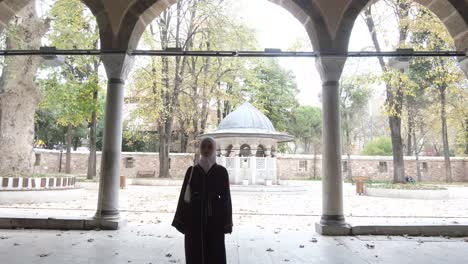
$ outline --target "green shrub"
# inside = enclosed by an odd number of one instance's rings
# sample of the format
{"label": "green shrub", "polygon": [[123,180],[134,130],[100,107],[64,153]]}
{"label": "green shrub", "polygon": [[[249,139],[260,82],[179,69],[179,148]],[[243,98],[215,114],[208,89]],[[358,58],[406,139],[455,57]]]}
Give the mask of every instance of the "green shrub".
{"label": "green shrub", "polygon": [[391,156],[392,154],[392,146],[391,139],[388,137],[377,137],[367,143],[364,147],[363,152],[362,150],[362,155],[371,156]]}

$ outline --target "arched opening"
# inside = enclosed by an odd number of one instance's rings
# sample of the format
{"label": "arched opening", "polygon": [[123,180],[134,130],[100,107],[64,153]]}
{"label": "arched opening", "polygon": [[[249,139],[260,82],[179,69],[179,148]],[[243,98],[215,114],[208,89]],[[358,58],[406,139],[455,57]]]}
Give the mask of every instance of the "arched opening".
{"label": "arched opening", "polygon": [[231,157],[233,153],[233,145],[231,144],[225,149],[226,153],[226,157]]}
{"label": "arched opening", "polygon": [[258,157],[265,157],[266,153],[265,155],[265,148],[261,143],[259,146],[258,144],[257,150],[255,156]]}
{"label": "arched opening", "polygon": [[[452,160],[458,147],[455,140],[444,143],[444,138],[447,133],[455,136],[463,131],[463,127],[456,124],[463,120],[456,112],[462,109],[465,100],[456,97],[466,98],[466,78],[461,70],[455,57],[409,58],[405,61],[401,59],[377,57],[378,58],[348,58],[341,80],[341,111],[343,138],[343,178],[350,182],[357,179],[366,172],[373,172],[368,178],[369,196],[375,195],[372,190],[382,190],[389,196],[381,200],[382,204],[373,203],[375,215],[388,216],[390,208],[395,216],[416,218],[435,216],[431,213],[436,203],[446,203],[443,199],[429,203],[422,197],[411,201],[412,208],[399,208],[390,206],[394,201],[386,187],[395,188],[401,185],[415,193],[417,188],[431,192],[437,193],[427,182],[438,182],[439,186],[456,178],[461,182],[463,177],[455,176],[453,169],[456,163],[442,166],[431,175],[422,172],[427,166],[427,159],[433,159],[433,163],[444,164]],[[434,1],[430,3],[426,1],[405,1],[396,6],[394,2],[377,1],[358,9],[362,11],[355,23],[348,50],[377,51],[388,51],[400,48],[411,48],[415,50],[466,50],[466,42],[461,44],[460,39],[466,38],[467,26],[459,10],[455,9],[448,1]],[[426,158],[430,153],[423,150],[427,147],[438,145],[439,157]],[[364,155],[362,159],[370,160],[378,158],[365,167],[361,167],[359,160],[353,159],[353,155]],[[438,212],[437,216],[452,217],[460,214],[446,207],[445,212]],[[362,207],[352,205],[345,214],[363,214]],[[450,98],[452,107],[446,108],[440,98]],[[443,112],[458,121],[452,122],[442,117]],[[444,144],[451,153],[443,157]],[[344,188],[356,188],[346,183]],[[379,83],[372,78],[383,78]],[[345,201],[354,199],[345,195]],[[389,185],[383,188],[382,181]],[[400,183],[394,184],[397,177]],[[381,152],[376,151],[377,144]],[[453,168],[451,172],[444,168]],[[443,86],[452,87],[447,90]],[[439,71],[439,66],[445,70]]]}
{"label": "arched opening", "polygon": [[[120,33],[125,41],[130,40],[125,46],[131,49],[137,47],[139,41],[145,29],[151,22],[162,14],[166,10],[172,6],[177,4],[177,0],[163,1],[152,0],[144,3],[135,4],[129,8],[130,12],[125,16],[123,24],[127,24],[134,25],[127,28],[122,28]],[[330,45],[331,39],[327,30],[326,23],[315,2],[310,2],[306,4],[299,4],[292,0],[281,1],[267,0],[272,3],[279,5],[291,14],[304,26],[315,49],[320,49],[320,47],[329,47]]]}
{"label": "arched opening", "polygon": [[[5,177],[5,183],[12,177],[11,184],[5,184],[3,189],[21,189],[16,193],[24,193],[22,199],[16,202],[6,197],[1,201],[9,206],[18,203],[31,209],[31,213],[46,202],[51,202],[50,208],[60,208],[60,204],[76,198],[73,193],[90,197],[88,207],[95,208],[97,197],[96,189],[78,189],[78,181],[89,176],[90,182],[95,182],[99,169],[97,163],[100,137],[99,132],[103,110],[103,92],[101,86],[104,79],[99,56],[5,56],[1,65],[0,104],[0,153],[0,177]],[[62,49],[99,49],[99,31],[97,23],[92,13],[85,4],[77,0],[37,1],[21,0],[19,1],[0,1],[2,37],[0,46],[2,50],[37,50],[46,46]],[[36,196],[32,195],[36,190],[45,190]],[[52,195],[59,198],[51,199]]]}
{"label": "arched opening", "polygon": [[252,155],[251,150],[251,149],[250,145],[246,144],[242,144],[240,147],[239,156],[242,157],[250,157]]}

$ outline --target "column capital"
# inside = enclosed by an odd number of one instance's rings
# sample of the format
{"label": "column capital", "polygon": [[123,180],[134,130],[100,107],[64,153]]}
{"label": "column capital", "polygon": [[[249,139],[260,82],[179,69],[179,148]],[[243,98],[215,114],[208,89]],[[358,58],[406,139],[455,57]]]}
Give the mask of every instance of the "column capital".
{"label": "column capital", "polygon": [[132,68],[134,61],[134,57],[127,54],[103,54],[101,56],[107,75],[108,79],[110,83],[124,83],[128,76]]}
{"label": "column capital", "polygon": [[338,82],[340,78],[346,61],[346,57],[319,57],[317,58],[316,59],[316,67],[319,73],[323,83]]}

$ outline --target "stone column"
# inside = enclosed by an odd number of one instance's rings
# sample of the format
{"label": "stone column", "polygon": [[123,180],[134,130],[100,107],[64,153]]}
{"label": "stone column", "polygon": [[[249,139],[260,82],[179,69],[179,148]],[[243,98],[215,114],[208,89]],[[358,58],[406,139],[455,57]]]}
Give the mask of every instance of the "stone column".
{"label": "stone column", "polygon": [[239,158],[240,150],[240,145],[238,144],[233,144],[233,146],[231,152],[231,157],[234,157],[233,162],[234,170],[233,168],[234,176],[234,180],[235,184],[239,184],[240,182],[239,178],[240,176],[240,156]]}
{"label": "stone column", "polygon": [[102,58],[108,78],[105,112],[105,122],[101,163],[98,204],[95,218],[105,220],[116,220],[120,219],[119,208],[120,167],[121,161],[122,128],[124,99],[124,87],[127,76],[132,66],[133,58],[125,54],[114,54],[110,55],[103,55]]}
{"label": "stone column", "polygon": [[264,153],[266,157],[270,157],[271,155],[271,148],[267,147],[265,147],[264,152]]}
{"label": "stone column", "polygon": [[322,80],[322,100],[323,122],[323,133],[322,140],[323,148],[322,153],[323,157],[322,162],[322,214],[321,221],[316,226],[317,232],[326,235],[344,235],[348,234],[350,230],[348,225],[346,225],[343,213],[343,181],[341,171],[341,131],[339,102],[339,81],[346,59],[335,57],[322,57],[317,59],[316,64]]}
{"label": "stone column", "polygon": [[220,154],[219,152],[220,156],[216,159],[219,161],[219,164],[225,167],[226,167],[226,159],[227,153],[226,149],[224,145],[219,144]]}

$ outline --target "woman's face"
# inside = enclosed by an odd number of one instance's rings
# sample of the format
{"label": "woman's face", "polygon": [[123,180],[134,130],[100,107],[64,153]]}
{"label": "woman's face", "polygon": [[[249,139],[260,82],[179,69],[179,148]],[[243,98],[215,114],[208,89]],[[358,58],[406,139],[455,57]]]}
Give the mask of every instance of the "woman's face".
{"label": "woman's face", "polygon": [[200,151],[201,155],[205,157],[210,157],[214,151],[214,146],[212,142],[208,140],[203,140],[201,144]]}

